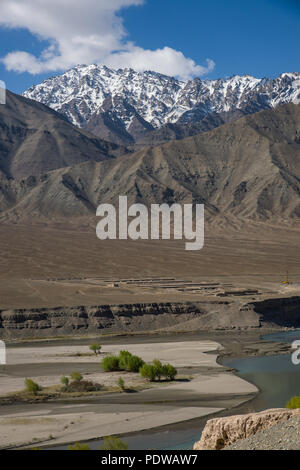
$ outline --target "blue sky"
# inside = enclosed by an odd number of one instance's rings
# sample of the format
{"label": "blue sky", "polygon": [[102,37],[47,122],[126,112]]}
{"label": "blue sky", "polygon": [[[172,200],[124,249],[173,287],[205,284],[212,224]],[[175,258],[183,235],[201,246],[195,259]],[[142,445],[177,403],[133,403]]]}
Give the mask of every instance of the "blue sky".
{"label": "blue sky", "polygon": [[[131,66],[141,70],[148,68],[179,76],[183,79],[198,75],[204,78],[216,78],[247,73],[258,77],[275,76],[283,72],[300,70],[299,38],[300,24],[300,0],[208,0],[109,0],[112,6],[108,12],[105,0],[78,2],[78,10],[67,7],[68,0],[53,0],[53,10],[46,1],[42,10],[37,11],[36,0],[2,0],[4,10],[0,16],[0,79],[5,81],[8,89],[18,93],[50,76],[58,74],[78,63],[104,62],[113,67]],[[20,18],[12,8],[12,3],[20,6]],[[61,1],[66,5],[65,9],[58,8]],[[85,4],[86,11],[80,11],[81,3]]]}

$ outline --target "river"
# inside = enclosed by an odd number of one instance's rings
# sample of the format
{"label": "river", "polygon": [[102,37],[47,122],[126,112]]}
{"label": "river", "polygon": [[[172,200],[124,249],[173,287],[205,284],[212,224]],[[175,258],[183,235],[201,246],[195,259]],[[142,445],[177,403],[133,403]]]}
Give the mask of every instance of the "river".
{"label": "river", "polygon": [[[276,355],[258,357],[227,358],[222,361],[223,365],[229,367],[236,369],[238,375],[242,378],[252,383],[258,387],[260,392],[255,398],[246,404],[235,409],[228,410],[222,415],[230,415],[234,414],[258,411],[269,408],[278,407],[284,407],[289,399],[295,395],[300,395],[300,365],[296,366],[292,363],[290,354]],[[195,421],[181,423],[159,430],[153,430],[127,436],[122,439],[127,442],[129,449],[184,450],[192,449],[194,443],[200,438],[202,430],[208,417]],[[260,338],[263,340],[281,342],[292,342],[297,339],[300,340],[300,330],[284,332],[265,335]],[[92,449],[98,449],[103,442],[100,440],[88,443]]]}
{"label": "river", "polygon": [[[259,387],[260,392],[253,400],[243,407],[243,412],[252,411],[260,411],[268,408],[285,407],[288,400],[295,395],[300,395],[300,365],[297,366],[292,363],[290,354],[283,355],[275,355],[260,357],[238,358],[229,358],[223,360],[223,365],[236,369],[239,376]],[[155,445],[159,438],[161,446],[155,447],[161,449],[191,449],[195,441],[199,440],[203,427],[204,422],[201,426],[196,429],[193,427],[188,430],[171,430],[155,434],[147,435],[149,442]],[[300,340],[300,330],[295,331],[281,332],[262,336],[261,339],[265,340],[291,343],[295,340]],[[129,445],[134,446],[140,444],[131,439]],[[141,436],[142,440],[141,444],[145,444],[145,439]],[[172,445],[168,444],[172,438]],[[233,414],[232,411],[227,414]]]}

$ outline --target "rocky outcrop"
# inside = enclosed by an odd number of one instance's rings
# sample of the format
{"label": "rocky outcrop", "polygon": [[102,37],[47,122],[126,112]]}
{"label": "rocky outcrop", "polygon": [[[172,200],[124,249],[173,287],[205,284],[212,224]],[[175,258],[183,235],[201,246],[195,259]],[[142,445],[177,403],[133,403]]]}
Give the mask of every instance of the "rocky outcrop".
{"label": "rocky outcrop", "polygon": [[300,326],[300,297],[268,299],[259,302],[242,303],[241,299],[233,300],[216,300],[177,303],[173,302],[114,305],[48,307],[42,308],[10,309],[0,310],[0,339],[42,337],[49,337],[61,335],[76,335],[108,333],[146,332],[160,330],[177,332],[217,330],[244,330],[260,328],[270,328],[295,327]]}
{"label": "rocky outcrop", "polygon": [[231,445],[224,448],[224,450],[278,450],[300,450],[300,441],[299,437],[300,421],[300,413],[286,421],[282,421],[275,425],[256,434],[245,439],[240,440]]}
{"label": "rocky outcrop", "polygon": [[111,305],[44,308],[0,310],[0,338],[15,338],[46,337],[62,335],[77,335],[100,333],[105,329],[105,333],[114,332],[151,331],[193,319],[202,315],[202,310],[196,305],[189,303],[152,303],[146,304]]}
{"label": "rocky outcrop", "polygon": [[291,327],[300,328],[300,296],[291,296],[293,297],[281,298],[268,299],[258,302],[253,302],[253,304],[249,304],[249,308],[253,307],[254,312],[258,314],[260,318],[260,322],[261,326],[276,327]]}
{"label": "rocky outcrop", "polygon": [[239,415],[220,418],[216,418],[208,420],[202,434],[200,441],[194,444],[194,450],[219,450],[234,443],[239,440],[247,438],[280,422],[289,420],[289,419],[300,413],[300,409],[291,410],[287,409],[271,409],[256,413],[252,413],[243,415]]}

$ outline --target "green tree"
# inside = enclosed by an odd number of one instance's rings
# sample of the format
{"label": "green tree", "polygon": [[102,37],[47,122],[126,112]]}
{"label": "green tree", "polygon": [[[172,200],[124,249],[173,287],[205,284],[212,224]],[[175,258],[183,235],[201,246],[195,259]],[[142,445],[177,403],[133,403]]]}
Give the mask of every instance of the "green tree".
{"label": "green tree", "polygon": [[81,373],[76,371],[75,371],[71,373],[70,376],[73,382],[78,382],[82,381],[83,377]]}
{"label": "green tree", "polygon": [[286,407],[286,408],[291,409],[293,409],[300,408],[300,396],[294,396],[287,402]]}
{"label": "green tree", "polygon": [[101,353],[100,352],[102,347],[100,344],[96,343],[95,344],[91,344],[89,347],[90,350],[95,353],[96,356]]}
{"label": "green tree", "polygon": [[128,450],[128,446],[126,442],[123,441],[119,438],[115,436],[106,436],[108,437],[104,437],[104,445],[98,449],[102,450]]}
{"label": "green tree", "polygon": [[73,445],[74,446],[70,446],[69,445],[68,450],[76,451],[91,450],[89,446],[87,444],[83,443],[78,443],[78,442]]}
{"label": "green tree", "polygon": [[173,381],[175,378],[177,374],[177,369],[173,366],[171,364],[167,364],[163,366],[162,371],[163,372],[162,375],[166,377],[169,380]]}
{"label": "green tree", "polygon": [[155,368],[153,365],[149,364],[144,364],[140,369],[140,374],[142,377],[147,379],[152,382],[155,381],[156,376],[155,372]]}
{"label": "green tree", "polygon": [[139,372],[139,370],[144,364],[144,362],[140,357],[133,355],[132,356],[128,358],[127,366],[126,370],[130,372]]}
{"label": "green tree", "polygon": [[139,357],[135,355],[133,355],[128,351],[124,351],[124,350],[119,352],[119,366],[120,370],[125,370],[131,372],[139,372],[140,366],[141,368],[144,363],[144,361]]}
{"label": "green tree", "polygon": [[68,390],[69,384],[69,378],[65,376],[62,376],[60,380],[62,384],[63,385],[65,390]]}
{"label": "green tree", "polygon": [[155,376],[160,382],[161,379],[162,374],[163,376],[163,366],[160,360],[155,359],[154,361],[153,359],[153,364]]}
{"label": "green tree", "polygon": [[129,361],[132,356],[132,355],[129,351],[123,350],[119,352],[119,368],[122,370],[127,370]]}
{"label": "green tree", "polygon": [[121,377],[120,377],[117,382],[118,386],[122,389],[120,390],[125,390],[125,383],[123,378]]}
{"label": "green tree", "polygon": [[41,391],[41,387],[35,382],[31,379],[30,378],[26,378],[25,380],[25,384],[26,390],[27,392],[32,393],[35,395],[40,391]]}
{"label": "green tree", "polygon": [[119,358],[116,356],[107,356],[102,360],[101,365],[102,369],[107,372],[110,371],[115,371],[119,370]]}

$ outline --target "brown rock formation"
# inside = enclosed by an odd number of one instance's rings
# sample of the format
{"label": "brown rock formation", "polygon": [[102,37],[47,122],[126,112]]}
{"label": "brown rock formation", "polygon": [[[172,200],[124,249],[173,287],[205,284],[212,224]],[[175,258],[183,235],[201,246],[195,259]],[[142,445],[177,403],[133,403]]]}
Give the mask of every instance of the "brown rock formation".
{"label": "brown rock formation", "polygon": [[271,409],[256,413],[219,418],[208,420],[204,429],[200,440],[194,444],[194,450],[219,450],[226,446],[230,445],[239,440],[244,439],[272,426],[282,421],[286,421],[300,412],[300,409],[291,410],[278,408],[280,409]]}
{"label": "brown rock formation", "polygon": [[153,303],[147,304],[110,305],[90,306],[58,307],[50,308],[16,309],[0,310],[0,338],[10,339],[15,338],[27,338],[43,336],[48,336],[86,334],[99,334],[104,330],[110,332],[150,331],[190,320],[202,315],[201,309],[195,305],[189,305],[182,303]]}

